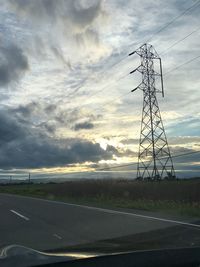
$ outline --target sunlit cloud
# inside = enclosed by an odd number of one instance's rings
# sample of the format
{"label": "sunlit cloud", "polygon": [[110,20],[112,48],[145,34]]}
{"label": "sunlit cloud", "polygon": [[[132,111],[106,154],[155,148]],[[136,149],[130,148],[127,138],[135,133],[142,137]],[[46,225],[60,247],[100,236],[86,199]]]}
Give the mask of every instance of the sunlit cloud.
{"label": "sunlit cloud", "polygon": [[[161,28],[191,5],[188,1],[146,1],[140,1],[68,0],[48,1],[40,0],[36,1],[28,0],[0,0],[1,8],[0,15],[0,37],[3,42],[0,51],[1,56],[6,64],[0,63],[0,75],[1,97],[0,102],[2,130],[0,126],[1,143],[0,162],[2,170],[7,169],[31,171],[39,173],[66,173],[84,171],[92,171],[104,166],[136,162],[139,140],[143,95],[142,91],[130,92],[140,81],[140,75],[129,75],[129,72],[137,66],[139,60],[135,57],[128,57],[129,52],[134,50],[145,41],[152,37],[150,41],[162,57],[164,74],[175,68],[199,54],[200,29],[170,49],[173,44],[199,27],[199,7],[187,13],[158,34],[154,35]],[[187,149],[196,150],[200,149],[199,112],[200,93],[199,58],[164,76],[165,98],[158,94],[158,99],[169,143],[173,153],[184,153]],[[184,159],[181,168],[187,164],[195,168],[198,164],[197,155],[192,164],[190,160]],[[25,161],[29,153],[34,166]],[[53,159],[45,151],[56,155]],[[69,151],[74,161],[70,162]]]}

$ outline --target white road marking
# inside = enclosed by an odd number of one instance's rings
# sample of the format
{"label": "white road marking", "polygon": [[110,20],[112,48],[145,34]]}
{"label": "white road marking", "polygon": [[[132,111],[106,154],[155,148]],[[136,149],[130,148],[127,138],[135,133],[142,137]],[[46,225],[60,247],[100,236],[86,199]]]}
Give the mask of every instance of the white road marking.
{"label": "white road marking", "polygon": [[25,220],[27,220],[28,222],[29,218],[21,214],[14,210],[10,210],[11,212],[17,215]]}
{"label": "white road marking", "polygon": [[175,220],[168,219],[156,217],[152,216],[144,215],[133,213],[126,212],[113,210],[107,209],[99,208],[88,206],[73,204],[69,203],[65,203],[65,204],[75,206],[81,207],[83,208],[92,209],[108,213],[117,214],[121,214],[130,216],[139,217],[147,219],[156,220],[166,222],[177,224],[179,224],[189,226],[200,228],[200,225],[186,222]]}
{"label": "white road marking", "polygon": [[62,239],[62,237],[56,234],[54,234],[52,235],[59,239]]}
{"label": "white road marking", "polygon": [[19,196],[9,194],[5,194],[12,197],[27,198],[35,200],[40,201],[48,202],[54,204],[58,204],[72,206],[88,209],[114,214],[125,215],[131,216],[138,217],[151,220],[155,220],[165,222],[176,224],[193,227],[200,229],[200,224],[197,224],[186,222],[175,220],[168,219],[157,217],[139,214],[128,212],[126,212],[114,210],[100,208],[89,206],[75,204],[58,201],[49,200],[31,197]]}
{"label": "white road marking", "polygon": [[[100,208],[88,206],[75,204],[62,202],[57,201],[53,201],[49,200],[37,199],[39,200],[46,201],[52,203],[62,204],[70,206],[74,206],[83,208],[95,210],[107,213],[115,214],[126,215],[130,216],[139,217],[152,220],[156,220],[166,222],[183,225],[195,227],[200,228],[200,226],[199,224],[195,224],[181,221],[168,219],[151,216],[139,214],[128,212],[119,211],[107,209]],[[34,199],[36,199],[35,197]]]}

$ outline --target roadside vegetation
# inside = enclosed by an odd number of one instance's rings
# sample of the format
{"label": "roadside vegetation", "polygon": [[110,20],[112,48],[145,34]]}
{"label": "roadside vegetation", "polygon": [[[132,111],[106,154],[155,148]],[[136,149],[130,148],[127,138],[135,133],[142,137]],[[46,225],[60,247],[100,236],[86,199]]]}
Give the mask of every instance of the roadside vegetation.
{"label": "roadside vegetation", "polygon": [[36,197],[52,200],[56,200],[85,205],[91,205],[101,207],[137,209],[143,210],[154,211],[200,217],[200,179],[192,179],[171,181],[151,182],[147,182],[124,180],[87,180],[69,181],[62,183],[34,184],[18,184],[0,185],[0,193],[5,193]]}

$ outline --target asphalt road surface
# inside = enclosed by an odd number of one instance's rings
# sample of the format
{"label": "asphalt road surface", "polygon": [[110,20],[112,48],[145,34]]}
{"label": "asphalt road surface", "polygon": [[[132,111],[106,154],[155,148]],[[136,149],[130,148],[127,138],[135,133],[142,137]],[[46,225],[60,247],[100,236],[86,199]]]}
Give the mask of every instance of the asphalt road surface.
{"label": "asphalt road surface", "polygon": [[195,223],[195,220],[162,216],[156,213],[134,211],[132,210],[111,210],[98,208],[51,201],[5,194],[0,194],[0,247],[14,244],[21,245],[40,250],[47,250],[64,247],[93,242],[95,241],[147,232],[158,229],[164,229],[173,226],[189,227],[200,231],[200,225]]}

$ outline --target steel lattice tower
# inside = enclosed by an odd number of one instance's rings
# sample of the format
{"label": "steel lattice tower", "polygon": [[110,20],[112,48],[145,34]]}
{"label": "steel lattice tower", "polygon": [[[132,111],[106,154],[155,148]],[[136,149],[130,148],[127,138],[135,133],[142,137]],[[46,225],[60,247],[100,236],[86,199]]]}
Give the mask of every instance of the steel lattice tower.
{"label": "steel lattice tower", "polygon": [[[160,112],[156,95],[158,93],[162,93],[164,98],[163,81],[162,68],[161,59],[151,44],[144,44],[139,48],[135,51],[129,54],[130,55],[136,54],[140,56],[141,63],[139,67],[129,73],[132,74],[137,71],[142,74],[142,81],[139,86],[132,90],[132,92],[140,88],[143,92],[143,105],[141,127],[139,146],[138,160],[137,173],[137,179],[142,180],[147,179],[152,180],[171,179],[175,179],[175,173],[171,156],[165,132]],[[159,82],[161,89],[156,88],[157,79],[159,79]],[[158,66],[159,72],[155,71],[155,65]]]}

